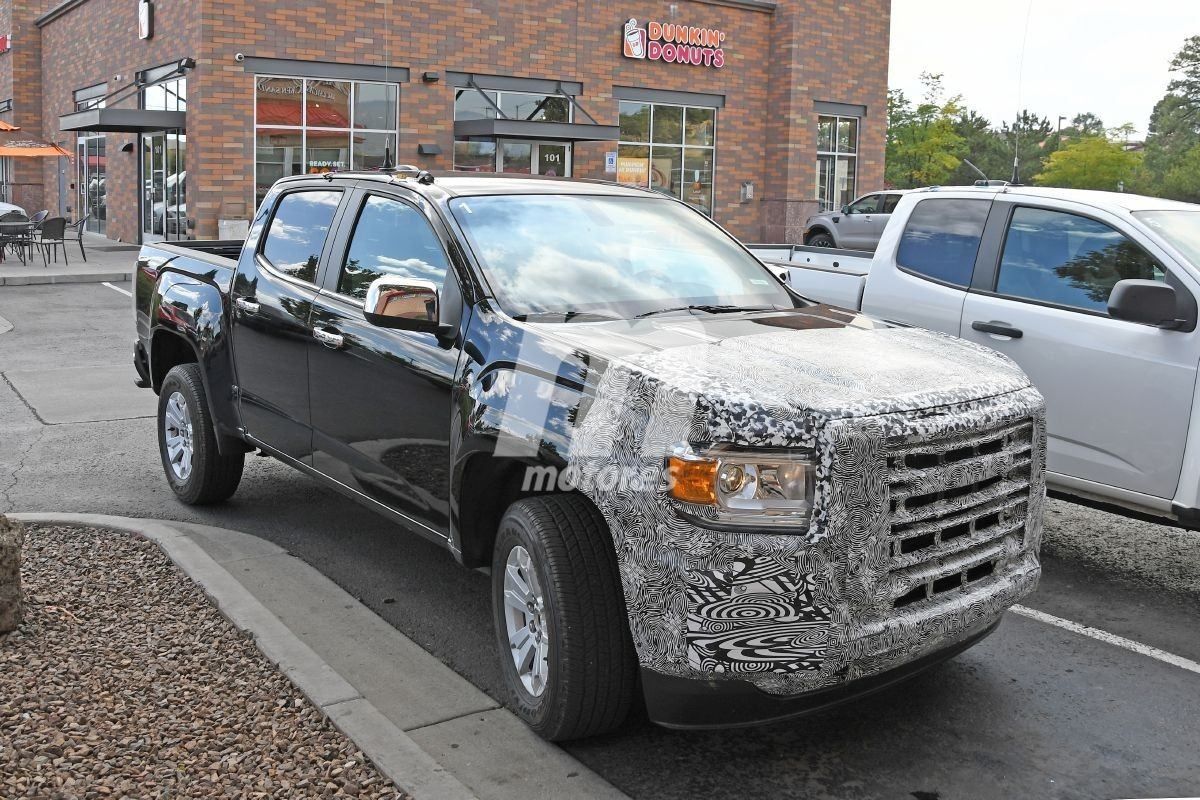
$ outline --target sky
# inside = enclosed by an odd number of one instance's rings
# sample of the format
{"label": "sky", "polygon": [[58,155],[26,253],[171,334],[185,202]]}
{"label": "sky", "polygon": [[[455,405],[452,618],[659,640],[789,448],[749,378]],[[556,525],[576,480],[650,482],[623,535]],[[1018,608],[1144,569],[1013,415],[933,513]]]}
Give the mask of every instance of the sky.
{"label": "sky", "polygon": [[[1188,36],[1200,34],[1200,0],[896,0],[892,0],[892,16],[889,85],[918,101],[923,92],[919,77],[922,72],[942,72],[947,97],[960,93],[967,106],[999,125],[1000,120],[1012,120],[1022,106],[1056,124],[1060,115],[1067,117],[1064,126],[1079,112],[1094,112],[1109,128],[1131,122],[1143,138],[1154,105],[1167,90],[1169,62]],[[1022,67],[1022,39],[1025,43]]]}

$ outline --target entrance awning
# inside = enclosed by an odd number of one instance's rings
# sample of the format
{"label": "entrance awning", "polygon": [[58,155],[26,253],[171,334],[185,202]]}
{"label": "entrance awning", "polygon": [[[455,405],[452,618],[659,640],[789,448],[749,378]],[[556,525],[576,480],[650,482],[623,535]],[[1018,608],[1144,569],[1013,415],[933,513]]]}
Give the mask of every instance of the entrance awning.
{"label": "entrance awning", "polygon": [[59,117],[59,127],[61,131],[142,133],[178,129],[186,129],[186,111],[168,111],[125,108],[94,108],[65,115]]}
{"label": "entrance awning", "polygon": [[517,138],[568,142],[591,141],[617,141],[620,137],[620,126],[582,123],[535,121],[504,118],[487,118],[485,119],[459,120],[454,123],[454,136],[459,137],[494,137]]}

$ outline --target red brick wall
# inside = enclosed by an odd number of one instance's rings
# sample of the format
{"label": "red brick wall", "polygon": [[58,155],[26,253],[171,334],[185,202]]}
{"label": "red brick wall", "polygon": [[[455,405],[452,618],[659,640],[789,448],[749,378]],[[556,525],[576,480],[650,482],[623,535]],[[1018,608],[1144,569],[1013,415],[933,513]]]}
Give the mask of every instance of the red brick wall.
{"label": "red brick wall", "polygon": [[[57,116],[71,110],[71,91],[119,75],[129,81],[133,72],[190,54],[199,62],[189,78],[188,142],[189,208],[200,237],[215,236],[218,218],[247,216],[253,205],[253,79],[234,55],[409,67],[413,79],[401,87],[401,126],[397,160],[435,169],[449,169],[453,151],[453,89],[444,78],[448,70],[582,82],[581,104],[602,124],[618,123],[614,85],[723,94],[727,105],[718,113],[714,217],[746,239],[796,240],[804,218],[815,205],[815,100],[867,105],[869,113],[861,129],[859,188],[865,192],[882,184],[890,0],[781,0],[773,13],[718,2],[630,0],[619,4],[556,0],[390,3],[338,0],[317,3],[294,0],[156,0],[156,35],[149,43],[137,40],[135,0],[91,0],[42,28],[44,106],[40,118],[49,138],[73,140],[56,134]],[[622,25],[630,16],[726,30],[726,67],[717,69],[622,58],[620,51]],[[137,234],[137,153],[120,153],[119,145],[132,137],[108,136],[110,234],[133,240]],[[579,143],[574,150],[575,176],[604,178],[603,155],[614,143]],[[757,195],[751,203],[739,202],[740,184],[753,181]],[[442,156],[418,156],[418,143],[440,144]],[[422,84],[419,73],[430,70],[443,74],[439,83]],[[50,200],[55,189],[47,176]]]}
{"label": "red brick wall", "polygon": [[[44,93],[41,121],[48,138],[61,143],[69,152],[75,152],[75,134],[58,132],[58,116],[74,111],[73,91],[100,83],[108,83],[109,92],[134,81],[136,72],[193,55],[199,50],[199,20],[196,0],[155,0],[154,36],[147,41],[137,38],[137,0],[91,0],[45,25],[41,30],[43,61],[42,81]],[[136,134],[106,134],[108,237],[137,242],[140,229],[138,198],[141,184]],[[77,166],[73,164],[68,175],[66,203],[73,208],[72,216],[82,212],[77,186]],[[57,179],[47,164],[45,192],[46,208],[58,208]],[[203,87],[204,74],[199,71],[188,79],[189,94]],[[139,101],[136,94],[117,105],[136,109]],[[124,144],[133,144],[131,152],[120,152]],[[189,164],[189,173],[200,169]]]}

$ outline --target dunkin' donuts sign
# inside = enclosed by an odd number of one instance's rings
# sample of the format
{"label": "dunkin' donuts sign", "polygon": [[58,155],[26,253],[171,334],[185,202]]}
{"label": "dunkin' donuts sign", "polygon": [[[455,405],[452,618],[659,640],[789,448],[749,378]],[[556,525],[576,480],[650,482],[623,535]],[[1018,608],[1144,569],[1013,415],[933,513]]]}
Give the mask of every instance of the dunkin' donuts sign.
{"label": "dunkin' donuts sign", "polygon": [[632,18],[624,24],[623,51],[624,57],[719,68],[725,65],[725,56],[722,46],[726,36],[725,32],[717,29],[654,21],[649,21],[642,28],[636,19]]}

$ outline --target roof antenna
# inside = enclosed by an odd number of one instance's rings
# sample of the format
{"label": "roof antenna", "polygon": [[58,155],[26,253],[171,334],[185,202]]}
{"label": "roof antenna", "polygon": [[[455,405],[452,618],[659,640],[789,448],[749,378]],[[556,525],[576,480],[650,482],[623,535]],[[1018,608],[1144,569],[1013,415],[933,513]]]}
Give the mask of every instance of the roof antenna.
{"label": "roof antenna", "polygon": [[1033,0],[1029,0],[1028,3],[1018,69],[1017,101],[1018,111],[1014,131],[1014,153],[1013,170],[1010,182],[1014,185],[1020,185],[1019,168],[1019,151],[1020,127],[1022,116],[1021,104],[1024,60]]}
{"label": "roof antenna", "polygon": [[383,162],[379,169],[382,171],[389,171],[393,170],[395,166],[393,161],[391,148],[392,142],[392,138],[391,134],[388,134],[385,139],[385,144]]}

